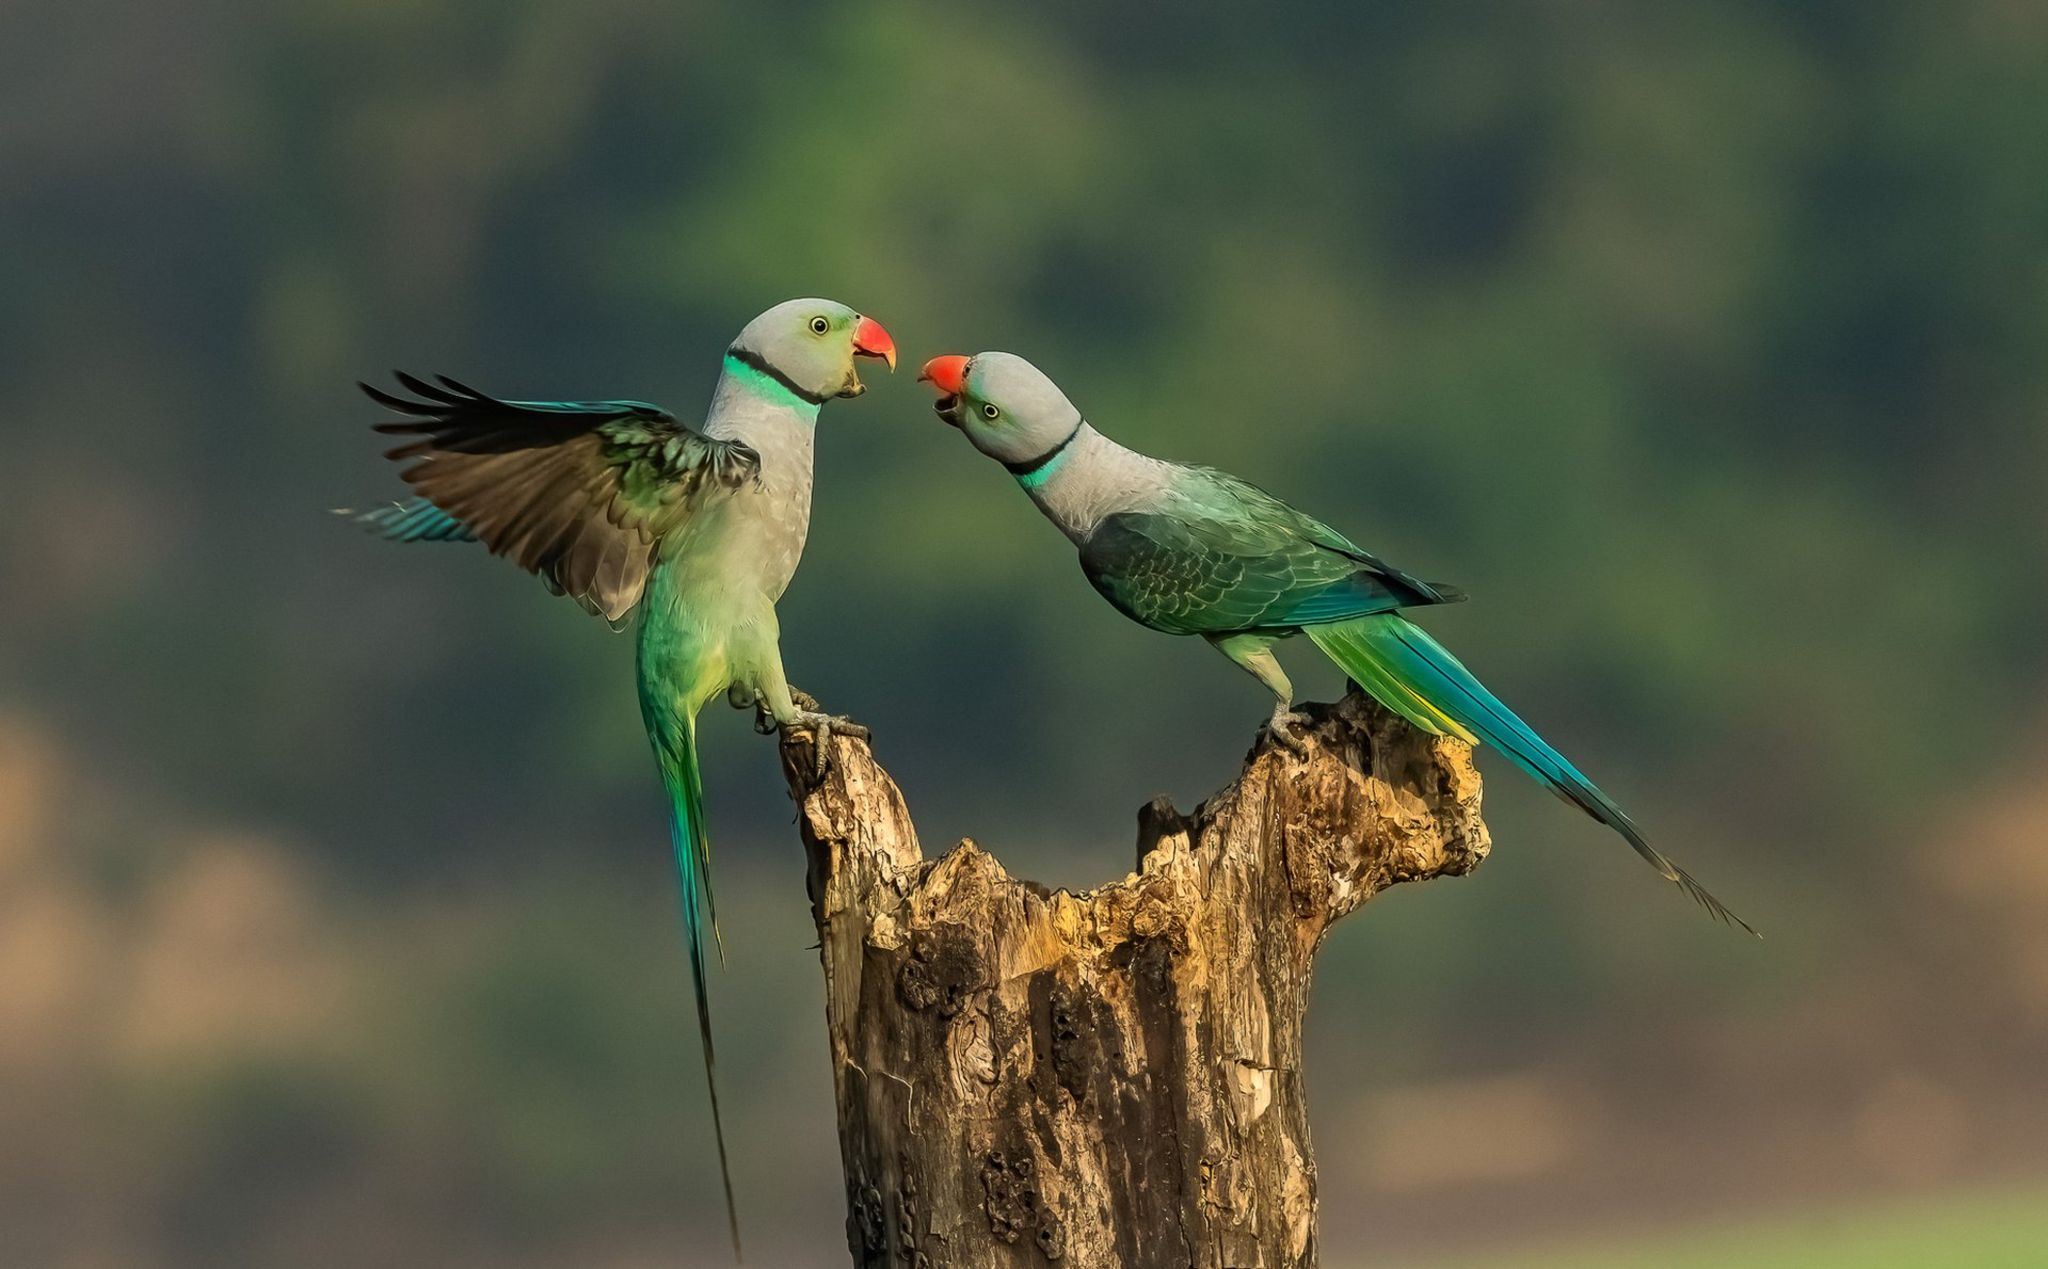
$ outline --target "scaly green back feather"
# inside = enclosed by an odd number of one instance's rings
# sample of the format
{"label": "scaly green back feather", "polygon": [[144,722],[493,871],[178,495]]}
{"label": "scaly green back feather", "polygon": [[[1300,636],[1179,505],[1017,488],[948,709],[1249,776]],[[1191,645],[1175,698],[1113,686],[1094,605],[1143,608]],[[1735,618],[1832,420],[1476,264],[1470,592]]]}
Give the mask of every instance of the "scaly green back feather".
{"label": "scaly green back feather", "polygon": [[1290,628],[1401,608],[1461,600],[1465,596],[1453,586],[1423,582],[1378,560],[1326,526],[1246,482],[1210,469],[1188,468],[1165,506],[1156,511],[1108,516],[1079,549],[1086,576],[1111,603],[1142,624],[1174,634],[1214,634]]}

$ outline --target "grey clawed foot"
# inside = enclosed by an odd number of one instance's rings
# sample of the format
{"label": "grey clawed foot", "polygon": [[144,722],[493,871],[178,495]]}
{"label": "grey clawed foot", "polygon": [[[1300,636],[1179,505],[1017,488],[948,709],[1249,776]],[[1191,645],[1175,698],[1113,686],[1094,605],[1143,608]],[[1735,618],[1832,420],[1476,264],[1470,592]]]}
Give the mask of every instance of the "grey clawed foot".
{"label": "grey clawed foot", "polygon": [[1309,755],[1310,745],[1305,733],[1311,722],[1305,715],[1282,706],[1276,708],[1263,729],[1270,735],[1276,744],[1300,758],[1306,759]]}
{"label": "grey clawed foot", "polygon": [[794,730],[811,730],[814,738],[814,779],[822,780],[827,770],[832,736],[836,733],[864,741],[872,738],[868,728],[844,716],[829,715],[813,709],[805,709],[782,727],[785,733]]}
{"label": "grey clawed foot", "polygon": [[801,689],[791,686],[789,692],[791,699],[798,709],[805,712],[817,712],[821,709],[817,699]]}
{"label": "grey clawed foot", "polygon": [[776,734],[777,726],[765,697],[745,684],[736,683],[729,686],[726,694],[729,703],[734,709],[741,710],[752,709],[755,714],[753,729],[762,736]]}
{"label": "grey clawed foot", "polygon": [[729,704],[736,710],[752,709],[755,714],[752,726],[757,733],[765,736],[777,734],[778,727],[766,697],[754,689],[742,683],[734,683],[727,688],[726,696]]}

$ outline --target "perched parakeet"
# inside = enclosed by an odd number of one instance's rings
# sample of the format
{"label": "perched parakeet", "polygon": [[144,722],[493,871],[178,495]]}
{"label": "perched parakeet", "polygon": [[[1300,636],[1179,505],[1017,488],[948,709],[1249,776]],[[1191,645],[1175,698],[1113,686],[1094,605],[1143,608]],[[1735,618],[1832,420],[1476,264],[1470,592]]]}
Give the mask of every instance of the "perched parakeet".
{"label": "perched parakeet", "polygon": [[670,803],[672,836],[722,1177],[736,1254],[738,1226],[717,1103],[703,936],[707,924],[717,939],[695,733],[696,715],[721,692],[782,728],[813,729],[822,770],[831,730],[861,731],[792,692],[781,661],[776,606],[802,555],[809,522],[815,428],[824,402],[864,391],[854,361],[869,356],[895,367],[895,344],[880,324],[835,301],[799,298],[773,307],[748,323],[728,349],[703,425],[694,428],[657,406],[631,401],[552,402],[499,400],[444,377],[435,386],[400,373],[411,400],[361,385],[380,404],[411,417],[376,429],[411,439],[388,453],[418,496],[356,517],[380,535],[398,541],[479,541],[619,629],[636,619],[638,700]]}
{"label": "perched parakeet", "polygon": [[1400,611],[1465,598],[1455,587],[1421,580],[1383,562],[1335,531],[1243,480],[1213,469],[1161,461],[1125,448],[1096,430],[1049,378],[1021,357],[1002,352],[935,357],[919,375],[938,392],[937,412],[984,454],[1001,462],[1037,506],[1076,545],[1087,580],[1118,610],[1147,627],[1176,635],[1199,635],[1268,688],[1277,700],[1269,723],[1276,739],[1298,750],[1290,682],[1272,652],[1275,641],[1302,633],[1375,699],[1429,733],[1491,744],[1547,788],[1620,834],[1649,862],[1717,917],[1756,933],[1646,839],[1623,810],[1488,691],[1454,656]]}

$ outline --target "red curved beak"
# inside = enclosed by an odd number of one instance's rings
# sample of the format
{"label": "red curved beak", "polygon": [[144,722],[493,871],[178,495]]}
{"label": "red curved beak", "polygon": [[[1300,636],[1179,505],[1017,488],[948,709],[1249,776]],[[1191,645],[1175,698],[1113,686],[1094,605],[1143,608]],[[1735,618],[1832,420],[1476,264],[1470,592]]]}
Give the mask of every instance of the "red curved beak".
{"label": "red curved beak", "polygon": [[892,338],[882,326],[871,318],[862,315],[854,328],[852,345],[854,352],[858,355],[883,359],[892,373],[896,364],[896,347]]}
{"label": "red curved beak", "polygon": [[925,364],[919,376],[919,380],[930,382],[939,393],[948,396],[956,396],[962,393],[970,358],[964,355],[945,355],[931,359]]}

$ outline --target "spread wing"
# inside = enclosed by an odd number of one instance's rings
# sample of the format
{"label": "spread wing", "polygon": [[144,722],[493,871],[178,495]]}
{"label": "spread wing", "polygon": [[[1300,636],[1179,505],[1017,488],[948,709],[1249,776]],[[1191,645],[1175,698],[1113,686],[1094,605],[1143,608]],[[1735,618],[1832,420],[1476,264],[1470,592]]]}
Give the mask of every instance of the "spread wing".
{"label": "spread wing", "polygon": [[655,406],[633,401],[543,402],[499,400],[445,377],[434,386],[400,372],[398,380],[419,399],[407,399],[361,384],[371,399],[410,418],[377,426],[377,432],[415,438],[388,452],[420,499],[358,517],[380,533],[399,540],[479,540],[592,612],[618,624],[640,600],[664,538],[708,498],[759,476],[759,455],[743,444],[710,437]]}
{"label": "spread wing", "polygon": [[1446,584],[1426,583],[1384,563],[1325,526],[1242,480],[1205,469],[1192,469],[1159,510],[1116,514],[1105,519],[1081,548],[1081,563],[1090,581],[1115,607],[1144,625],[1174,634],[1219,634],[1259,630],[1284,630],[1396,609],[1462,600],[1464,593]]}

